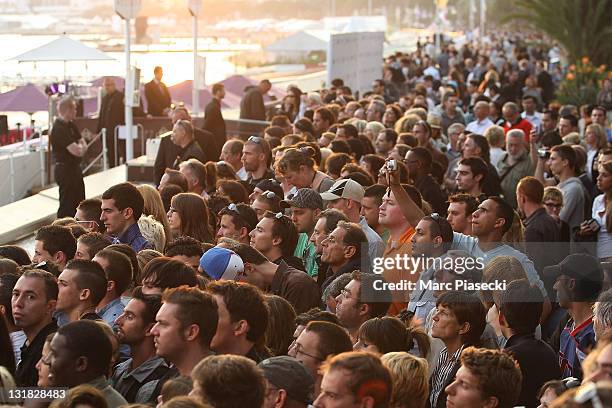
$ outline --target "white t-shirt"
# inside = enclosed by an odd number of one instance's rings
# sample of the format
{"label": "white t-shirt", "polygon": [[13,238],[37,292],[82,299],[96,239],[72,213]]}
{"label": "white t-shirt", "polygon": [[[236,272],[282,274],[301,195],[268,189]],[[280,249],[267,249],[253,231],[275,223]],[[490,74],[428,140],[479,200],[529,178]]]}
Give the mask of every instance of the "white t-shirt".
{"label": "white t-shirt", "polygon": [[607,231],[606,226],[606,222],[607,214],[605,214],[605,205],[604,194],[601,194],[594,199],[592,210],[592,218],[596,220],[600,227],[598,234],[597,247],[597,255],[599,259],[612,257],[612,232]]}

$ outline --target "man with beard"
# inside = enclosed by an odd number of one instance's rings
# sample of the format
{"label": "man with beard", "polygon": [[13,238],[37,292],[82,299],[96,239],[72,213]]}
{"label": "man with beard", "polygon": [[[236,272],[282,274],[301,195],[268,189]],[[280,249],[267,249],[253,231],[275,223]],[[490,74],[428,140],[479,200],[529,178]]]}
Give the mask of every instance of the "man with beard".
{"label": "man with beard", "polygon": [[506,154],[503,155],[497,165],[502,192],[505,199],[514,209],[517,205],[516,190],[517,183],[524,177],[532,175],[535,169],[525,145],[525,136],[522,130],[518,129],[509,130],[506,136]]}

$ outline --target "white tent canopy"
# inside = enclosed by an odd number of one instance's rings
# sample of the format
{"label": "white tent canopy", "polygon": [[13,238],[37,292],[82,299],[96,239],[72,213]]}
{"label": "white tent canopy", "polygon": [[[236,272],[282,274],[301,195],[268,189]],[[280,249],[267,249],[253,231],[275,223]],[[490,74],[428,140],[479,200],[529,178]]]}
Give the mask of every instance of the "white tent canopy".
{"label": "white tent canopy", "polygon": [[89,61],[112,60],[114,59],[99,50],[87,46],[78,41],[65,36],[60,37],[44,45],[12,58],[12,60],[16,60],[20,62],[65,61]]}
{"label": "white tent canopy", "polygon": [[265,51],[272,52],[301,52],[322,51],[326,51],[329,43],[330,33],[322,30],[317,31],[313,30],[309,30],[307,31],[300,31],[289,36],[281,39],[267,46]]}

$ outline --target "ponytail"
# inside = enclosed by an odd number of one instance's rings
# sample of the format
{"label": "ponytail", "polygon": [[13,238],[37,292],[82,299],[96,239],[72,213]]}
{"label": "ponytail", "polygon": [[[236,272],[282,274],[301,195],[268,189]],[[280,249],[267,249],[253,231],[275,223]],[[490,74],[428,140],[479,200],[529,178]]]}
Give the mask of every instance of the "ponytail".
{"label": "ponytail", "polygon": [[426,358],[429,353],[430,349],[430,342],[429,337],[424,330],[419,327],[412,326],[408,326],[406,329],[406,351],[408,352],[414,348],[415,341],[419,351],[420,357]]}

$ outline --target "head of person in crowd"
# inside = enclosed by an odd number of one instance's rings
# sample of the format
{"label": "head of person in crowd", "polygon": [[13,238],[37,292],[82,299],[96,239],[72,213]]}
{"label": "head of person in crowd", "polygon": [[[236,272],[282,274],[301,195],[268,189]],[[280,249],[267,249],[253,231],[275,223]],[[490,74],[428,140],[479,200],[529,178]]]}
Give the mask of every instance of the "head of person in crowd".
{"label": "head of person in crowd", "polygon": [[161,295],[144,295],[139,287],[132,292],[132,297],[125,307],[123,312],[115,321],[116,328],[115,330],[117,339],[121,344],[125,344],[133,348],[142,348],[146,346],[148,350],[155,350],[154,340],[151,331],[156,322],[156,316],[161,306]]}
{"label": "head of person in crowd", "polygon": [[58,295],[58,290],[57,279],[50,273],[46,271],[35,269],[31,269],[23,272],[15,284],[12,291],[11,304],[12,314],[15,326],[23,330],[30,342],[33,341],[35,336],[46,326],[52,322],[53,316],[56,306]]}
{"label": "head of person in crowd", "polygon": [[580,381],[572,377],[561,380],[550,380],[543,384],[538,393],[536,397],[540,403],[539,408],[547,408],[551,407],[553,402],[560,396],[567,391],[573,388],[580,386]]}
{"label": "head of person in crowd", "polygon": [[245,355],[255,360],[265,343],[265,333],[268,322],[268,310],[262,292],[256,287],[246,283],[240,283],[232,281],[213,281],[207,286],[207,290],[212,294],[217,303],[219,312],[219,321],[216,333],[211,344],[212,350],[219,354],[228,354]]}
{"label": "head of person in crowd", "polygon": [[336,314],[342,326],[346,328],[354,343],[357,341],[359,328],[366,321],[373,318],[384,316],[388,310],[390,305],[390,294],[386,291],[378,291],[373,294],[370,289],[366,295],[366,285],[370,284],[370,280],[364,281],[368,276],[357,270],[352,272],[351,280],[344,288],[336,299],[337,304],[336,309]]}
{"label": "head of person in crowd", "polygon": [[383,115],[385,114],[386,106],[384,102],[376,99],[373,99],[369,104],[366,111],[366,120],[369,122],[375,121],[378,122],[383,122]]}
{"label": "head of person in crowd", "polygon": [[534,208],[542,208],[542,205],[544,193],[544,185],[534,177],[528,176],[521,179],[517,185],[516,190],[517,202],[518,210],[524,214],[531,213]]}
{"label": "head of person in crowd", "polygon": [[277,213],[281,211],[281,204],[282,196],[277,195],[277,193],[272,191],[267,190],[263,192],[258,194],[255,199],[251,204],[252,208],[256,211],[258,221],[261,221],[267,211]]}
{"label": "head of person in crowd", "polygon": [[548,165],[553,175],[558,178],[564,180],[570,177],[575,177],[577,170],[577,155],[575,150],[570,145],[558,145],[552,147],[550,157],[547,162]]}
{"label": "head of person in crowd", "polygon": [[187,181],[188,185],[188,192],[194,193],[200,195],[205,190],[206,186],[206,181],[207,175],[206,168],[203,163],[196,159],[192,158],[182,162],[179,166],[179,170],[185,177]]}
{"label": "head of person in crowd", "polygon": [[38,378],[37,387],[50,387],[49,374],[49,364],[50,344],[55,334],[55,331],[47,336],[44,342],[40,360],[36,363],[36,369],[38,374]]}
{"label": "head of person in crowd", "polygon": [[412,251],[413,255],[421,255],[432,258],[440,257],[450,249],[453,241],[453,230],[449,222],[443,217],[436,213],[426,216],[421,219],[415,228],[415,233],[412,238]]}
{"label": "head of person in crowd", "polygon": [[169,242],[166,246],[164,253],[165,256],[185,263],[195,269],[198,268],[200,259],[204,251],[202,243],[194,238],[189,236],[180,236]]}
{"label": "head of person in crowd", "polygon": [[281,159],[276,162],[275,167],[276,174],[283,177],[287,183],[298,188],[310,188],[316,176],[317,169],[317,164],[315,160],[315,150],[310,147],[302,147],[300,148],[289,148],[285,150]]}
{"label": "head of person in crowd", "polygon": [[348,407],[359,406],[363,407],[378,408],[388,407],[392,394],[392,380],[390,372],[382,363],[379,357],[372,353],[354,352],[338,354],[324,363],[321,369],[323,376],[321,383],[321,391],[314,403],[315,408]]}
{"label": "head of person in crowd", "polygon": [[430,125],[424,120],[420,120],[415,123],[412,129],[412,133],[416,136],[419,146],[426,147],[430,145],[430,141],[432,134],[432,130]]}
{"label": "head of person in crowd", "polygon": [[222,179],[217,182],[217,192],[222,195],[228,197],[231,202],[238,203],[248,203],[248,192],[244,185],[240,181],[234,180]]}
{"label": "head of person in crowd", "polygon": [[323,201],[319,193],[309,188],[300,188],[291,199],[282,201],[280,206],[283,208],[291,208],[291,220],[297,229],[298,233],[304,233],[311,235],[318,219],[323,209]]}
{"label": "head of person in crowd", "polygon": [[199,261],[198,272],[200,272],[199,277],[208,277],[208,280],[238,280],[243,276],[244,270],[244,264],[240,256],[233,251],[233,247],[238,244],[234,241],[227,238],[223,238],[219,242],[218,246],[210,248],[202,256]]}
{"label": "head of person in crowd", "polygon": [[411,149],[405,156],[405,161],[410,177],[414,180],[418,180],[422,177],[432,173],[433,158],[430,152],[424,147],[419,146]]}
{"label": "head of person in crowd", "polygon": [[340,325],[336,315],[330,312],[322,310],[318,308],[313,308],[306,312],[298,314],[295,319],[295,325],[296,327],[293,336],[293,341],[290,346],[287,354],[290,356],[295,357],[295,347],[296,341],[299,336],[304,330],[308,324],[312,321],[323,321],[335,324]]}
{"label": "head of person in crowd", "polygon": [[527,149],[525,143],[525,136],[524,132],[520,129],[511,129],[506,135],[506,150],[509,156],[514,160],[518,160],[521,156],[527,152]]}
{"label": "head of person in crowd", "polygon": [[486,324],[486,311],[480,300],[476,295],[457,291],[449,291],[438,297],[436,301],[436,311],[433,316],[433,322],[431,334],[433,338],[437,338],[443,341],[448,350],[454,352],[463,346],[478,345]]}
{"label": "head of person in crowd", "polygon": [[459,163],[455,179],[459,191],[470,194],[475,197],[481,196],[484,180],[488,173],[488,168],[486,163],[480,157],[470,157],[462,159]]}
{"label": "head of person in crowd", "polygon": [[292,256],[298,241],[298,232],[296,227],[289,217],[285,216],[281,212],[275,213],[269,211],[264,214],[262,219],[250,233],[249,235],[251,239],[250,245],[259,251],[271,261],[275,261],[280,258],[288,258]]}
{"label": "head of person in crowd", "polygon": [[605,128],[607,116],[607,108],[601,105],[597,105],[592,108],[590,118],[592,123],[597,124]]}
{"label": "head of person in crowd", "polygon": [[[0,258],[0,319],[6,323],[9,333],[17,330],[15,324],[12,313],[12,308],[11,304],[13,288],[19,279],[20,275],[20,270],[18,273],[18,266],[14,261]],[[2,267],[8,263],[10,263],[13,267],[15,271],[8,271],[6,270],[2,271]]]}
{"label": "head of person in crowd", "polygon": [[345,123],[338,126],[336,133],[336,138],[341,139],[347,140],[349,139],[358,138],[358,130],[354,125],[349,123]]}
{"label": "head of person in crowd", "polygon": [[317,254],[321,255],[323,250],[322,242],[328,237],[330,233],[336,229],[339,221],[348,221],[347,217],[339,210],[331,209],[326,209],[320,213],[310,237],[310,242],[315,243],[315,250]]}
{"label": "head of person in crowd", "polygon": [[403,321],[398,318],[389,316],[371,318],[366,321],[360,326],[357,336],[357,341],[354,346],[355,351],[363,350],[379,354],[385,354],[391,352],[409,351],[416,347],[422,357],[427,356],[430,350],[429,339],[424,331],[414,326],[407,326]]}
{"label": "head of person in crowd", "polygon": [[315,131],[316,135],[312,135],[317,137],[330,128],[335,122],[335,117],[332,111],[326,107],[322,107],[315,110],[313,118],[313,124]]}
{"label": "head of person in crowd", "polygon": [[375,146],[377,154],[381,155],[386,157],[396,144],[398,135],[393,129],[385,129],[379,133],[375,141]]}
{"label": "head of person in crowd", "polygon": [[175,185],[179,186],[181,190],[180,192],[188,192],[188,182],[184,174],[177,170],[166,168],[159,184],[158,189],[163,201],[164,197],[163,192],[164,188],[170,185]]}
{"label": "head of person in crowd", "polygon": [[30,265],[32,262],[29,256],[27,251],[21,247],[16,245],[0,245],[0,257],[6,258],[15,261],[18,265],[23,266]]}
{"label": "head of person in crowd", "polygon": [[77,240],[76,251],[74,257],[76,259],[90,260],[94,257],[96,253],[102,250],[111,244],[111,241],[104,235],[100,233],[96,232],[91,232],[80,236]]}
{"label": "head of person in crowd", "polygon": [[320,368],[323,362],[328,358],[344,352],[352,351],[353,346],[351,340],[345,329],[338,325],[329,321],[311,320],[305,327],[296,339],[289,351],[288,355],[295,358],[299,361],[308,369],[315,380],[315,396],[319,392],[322,376],[320,372]]}
{"label": "head of person in crowd", "polygon": [[173,143],[181,148],[184,148],[191,144],[194,140],[194,129],[193,124],[188,120],[182,119],[175,122],[173,126],[172,134],[170,136]]}
{"label": "head of person in crowd", "polygon": [[162,304],[155,317],[156,322],[149,332],[153,336],[157,355],[162,357],[173,363],[182,375],[189,376],[193,368],[199,360],[211,354],[211,341],[214,335],[218,324],[219,316],[217,304],[210,294],[197,288],[184,286],[165,290],[162,297]]}
{"label": "head of person in crowd", "polygon": [[584,140],[587,146],[593,149],[598,150],[606,148],[607,142],[606,132],[604,127],[596,123],[591,124],[586,126]]}
{"label": "head of person in crowd", "polygon": [[603,271],[600,263],[597,258],[587,254],[576,253],[569,255],[557,265],[548,266],[544,268],[544,275],[555,282],[553,287],[557,294],[557,299],[560,307],[567,309],[571,309],[573,305],[580,304],[587,305],[596,301],[603,287]]}
{"label": "head of person in crowd", "polygon": [[507,339],[515,335],[533,335],[540,322],[540,317],[542,313],[544,299],[540,290],[526,279],[518,279],[510,282],[506,289],[496,301],[496,305],[499,312],[499,325],[504,336]]}
{"label": "head of person in crowd", "polygon": [[133,280],[133,276],[132,265],[129,258],[125,254],[111,250],[105,249],[98,252],[92,260],[97,263],[103,268],[107,280],[107,284],[105,296],[99,304],[99,309],[112,301],[119,298],[130,286]]}
{"label": "head of person in crowd", "polygon": [[563,206],[563,194],[559,188],[554,186],[548,186],[544,188],[544,194],[542,200],[542,202],[547,213],[556,220],[559,221],[560,219],[560,212]]}
{"label": "head of person in crowd", "polygon": [[359,223],[361,207],[361,202],[363,199],[365,190],[360,184],[353,180],[349,179],[341,179],[336,181],[328,191],[321,193],[321,198],[327,202],[327,208],[333,208],[343,212],[351,222]]}
{"label": "head of person in crowd", "polygon": [[283,356],[287,355],[289,347],[293,341],[293,336],[295,329],[295,325],[296,313],[294,308],[290,302],[281,296],[266,293],[265,298],[269,313],[268,323],[265,335],[266,341],[266,345],[272,356]]}
{"label": "head of person in crowd", "polygon": [[183,286],[196,287],[198,283],[195,270],[184,262],[166,257],[159,257],[151,260],[142,271],[141,278],[142,290],[144,294],[162,294],[165,289]]}
{"label": "head of person in crowd", "polygon": [[484,101],[478,101],[474,106],[474,115],[475,117],[479,122],[485,120],[489,115],[490,111],[488,102]]}
{"label": "head of person in crowd", "polygon": [[369,226],[380,234],[382,228],[379,223],[379,207],[381,206],[383,198],[386,192],[386,187],[380,184],[375,184],[366,188],[364,192],[364,196],[362,200],[360,215],[364,216]]}
{"label": "head of person in crowd", "polygon": [[513,102],[506,102],[503,106],[502,110],[502,114],[504,118],[508,123],[513,124],[517,123],[520,119],[520,110],[517,104]]}
{"label": "head of person in crowd", "polygon": [[359,224],[343,221],[339,221],[336,228],[321,242],[322,251],[321,256],[321,261],[329,265],[331,270],[335,272],[345,265],[352,261],[360,261],[362,250],[362,246],[367,240],[366,236]]}
{"label": "head of person in crowd", "polygon": [[217,408],[232,408],[252,406],[261,408],[266,396],[266,380],[262,372],[252,360],[239,355],[216,355],[205,358],[196,365],[191,374],[193,381],[193,390],[190,395],[195,396]]}
{"label": "head of person in crowd", "polygon": [[480,203],[472,215],[472,235],[478,238],[483,242],[501,242],[502,237],[509,231],[513,223],[515,215],[514,209],[504,200],[496,196],[492,196]]}
{"label": "head of person in crowd", "polygon": [[59,290],[56,307],[57,310],[65,313],[70,321],[75,321],[95,312],[96,307],[105,296],[107,292],[108,281],[104,270],[101,265],[94,261],[80,260],[72,260],[66,266],[58,278],[58,286]]}
{"label": "head of person in crowd", "polygon": [[250,136],[243,146],[241,160],[246,171],[256,175],[264,173],[271,163],[271,150],[269,144],[264,138],[257,136]]}
{"label": "head of person in crowd", "polygon": [[558,114],[555,110],[546,109],[542,111],[541,122],[541,128],[542,132],[550,132],[555,130],[557,126],[558,118]]}
{"label": "head of person in crowd", "polygon": [[236,204],[232,203],[221,210],[218,215],[219,219],[219,228],[217,232],[217,238],[230,238],[243,243],[249,243],[250,241],[249,233],[254,229],[257,224],[257,215],[254,209],[243,203]]}
{"label": "head of person in crowd", "polygon": [[[398,203],[393,192],[391,190],[383,196],[382,204],[379,209],[379,224],[390,230],[392,238],[397,240],[401,234],[405,232],[407,228],[414,227],[410,225]],[[421,193],[413,186],[406,184],[402,184],[402,186],[417,206],[421,209],[422,203]]]}
{"label": "head of person in crowd", "polygon": [[447,216],[447,220],[452,227],[453,231],[462,233],[466,235],[471,235],[472,230],[471,225],[473,212],[477,209],[478,203],[475,197],[469,194],[463,193],[460,193],[449,196]]}
{"label": "head of person in crowd", "polygon": [[241,161],[244,144],[242,140],[237,139],[227,140],[223,146],[220,156],[220,160],[227,163],[231,165],[235,172],[242,168],[242,161]]}
{"label": "head of person in crowd", "polygon": [[120,243],[118,244],[112,244],[105,248],[106,249],[113,250],[121,253],[127,256],[130,260],[132,267],[133,287],[141,285],[142,281],[140,278],[141,270],[137,256],[136,251],[129,245]]}
{"label": "head of person in crowd", "polygon": [[249,196],[249,200],[250,204],[254,203],[258,196],[267,191],[271,191],[275,193],[276,196],[281,200],[284,194],[283,189],[280,183],[276,179],[270,178],[272,179],[266,179],[262,180],[256,184],[252,192]]}
{"label": "head of person in crowd", "polygon": [[278,407],[295,408],[306,408],[311,404],[314,399],[314,378],[305,366],[294,358],[287,356],[277,356],[264,360],[257,365],[262,371],[266,380],[266,391],[264,403],[261,408],[274,408]]}
{"label": "head of person in crowd", "polygon": [[[164,256],[161,252],[153,249],[145,249],[140,251],[136,254],[136,258],[138,262],[139,270],[143,270],[150,261],[156,258]],[[134,277],[132,281],[139,284],[133,286],[140,286],[140,283],[138,283],[138,277]]]}
{"label": "head of person in crowd", "polygon": [[112,356],[112,343],[100,325],[93,321],[87,320],[80,320],[72,322],[60,327],[50,343],[49,366],[49,375],[50,385],[54,387],[72,387],[92,381],[107,374]]}
{"label": "head of person in crowd", "polygon": [[558,126],[559,135],[562,138],[573,132],[578,132],[578,118],[571,114],[566,114],[564,115],[560,115]]}
{"label": "head of person in crowd", "polygon": [[485,163],[490,163],[490,147],[487,139],[483,136],[471,133],[467,136],[465,141],[462,147],[462,156],[465,160],[465,158],[479,157],[485,161]]}
{"label": "head of person in crowd", "polygon": [[171,378],[166,381],[161,388],[160,393],[157,398],[157,407],[161,407],[164,403],[176,398],[188,396],[193,389],[193,382],[191,377],[183,376],[179,376],[177,377]]}
{"label": "head of person in crowd", "polygon": [[35,264],[46,262],[54,263],[58,268],[63,269],[68,261],[74,257],[76,250],[76,241],[69,228],[61,226],[48,225],[43,227],[38,230],[34,239],[34,255],[31,261]]}
{"label": "head of person in crowd", "polygon": [[346,164],[353,162],[353,158],[348,154],[346,153],[333,153],[329,155],[325,163],[326,173],[328,175],[334,180],[340,178],[341,170]]}
{"label": "head of person in crowd", "polygon": [[400,408],[424,408],[426,404],[429,394],[428,371],[428,363],[426,359],[414,356],[404,351],[386,353],[380,357],[383,364],[389,371],[391,375],[393,386],[393,391],[390,406]]}
{"label": "head of person in crowd", "polygon": [[213,243],[213,233],[209,221],[209,210],[206,201],[200,196],[194,193],[181,193],[174,196],[171,201],[171,207],[167,214],[170,228],[174,236],[189,236],[201,242]]}
{"label": "head of person in crowd", "polygon": [[612,289],[608,289],[600,294],[593,308],[593,321],[596,340],[602,338],[608,335],[612,335]]}
{"label": "head of person in crowd", "polygon": [[124,234],[132,225],[136,224],[142,213],[144,205],[144,200],[141,194],[133,184],[125,182],[115,185],[107,190],[102,195],[102,213],[100,219],[106,228],[107,233],[117,236]]}
{"label": "head of person in crowd", "polygon": [[101,207],[101,200],[96,198],[86,199],[80,202],[78,206],[74,217],[77,222],[91,232],[104,232],[104,226],[100,223]]}
{"label": "head of person in crowd", "polygon": [[513,407],[519,398],[522,375],[517,363],[510,355],[501,351],[473,347],[469,347],[461,353],[461,366],[456,374],[455,379],[445,390],[447,394],[447,406],[456,407],[474,408],[478,407],[507,408]]}

